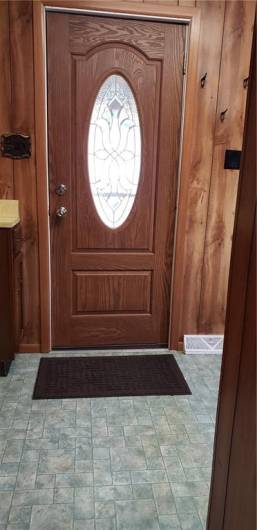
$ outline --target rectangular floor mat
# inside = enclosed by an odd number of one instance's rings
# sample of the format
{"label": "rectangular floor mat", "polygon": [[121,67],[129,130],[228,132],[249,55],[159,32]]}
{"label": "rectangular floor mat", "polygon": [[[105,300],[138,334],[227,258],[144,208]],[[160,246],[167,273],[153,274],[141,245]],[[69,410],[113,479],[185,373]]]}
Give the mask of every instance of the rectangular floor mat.
{"label": "rectangular floor mat", "polygon": [[170,354],[158,355],[153,355],[121,356],[89,357],[71,357],[41,358],[33,395],[33,399],[45,399],[88,398],[120,396],[165,395],[184,395],[192,394],[174,357]]}

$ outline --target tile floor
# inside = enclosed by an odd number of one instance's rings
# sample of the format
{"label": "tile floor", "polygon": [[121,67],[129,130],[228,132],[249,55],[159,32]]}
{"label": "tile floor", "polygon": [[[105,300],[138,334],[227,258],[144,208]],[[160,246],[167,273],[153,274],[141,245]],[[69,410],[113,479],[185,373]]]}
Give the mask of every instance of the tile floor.
{"label": "tile floor", "polygon": [[[192,391],[192,396],[130,397],[122,398],[32,401],[31,397],[40,355],[17,355],[7,378],[0,378],[0,530],[203,530],[205,526],[212,456],[213,437],[220,366],[220,357],[216,355],[201,355],[185,356],[176,352],[176,358]],[[85,355],[102,355],[102,352],[86,352]],[[117,351],[105,354],[125,354]],[[68,355],[56,352],[50,355]],[[148,350],[149,354],[157,352]],[[79,352],[72,355],[83,355]]]}

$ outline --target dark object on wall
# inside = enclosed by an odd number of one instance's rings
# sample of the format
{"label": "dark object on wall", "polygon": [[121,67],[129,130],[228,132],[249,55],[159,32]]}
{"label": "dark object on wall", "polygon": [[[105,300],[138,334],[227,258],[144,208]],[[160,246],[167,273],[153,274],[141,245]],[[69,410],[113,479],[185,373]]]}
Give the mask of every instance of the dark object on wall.
{"label": "dark object on wall", "polygon": [[239,150],[226,150],[225,153],[224,165],[224,169],[239,170],[240,168],[241,155],[241,151]]}
{"label": "dark object on wall", "polygon": [[1,148],[2,156],[11,158],[16,159],[20,159],[29,158],[31,155],[31,137],[27,135],[21,134],[3,134],[1,137]]}
{"label": "dark object on wall", "polygon": [[245,78],[244,77],[243,84],[244,89],[246,89],[248,87],[249,81],[249,76]]}
{"label": "dark object on wall", "polygon": [[200,82],[201,80],[201,87],[204,88],[206,82],[207,76],[207,72],[202,76]]}
{"label": "dark object on wall", "polygon": [[225,119],[227,111],[228,113],[228,108],[226,109],[220,113],[220,119],[222,123]]}
{"label": "dark object on wall", "polygon": [[18,247],[16,238],[20,228],[18,224],[15,228],[0,228],[0,281],[1,285],[0,294],[0,376],[6,376],[8,373],[20,336],[22,324],[22,316],[20,313],[19,294],[20,296],[20,277],[17,270],[21,268],[21,249]]}

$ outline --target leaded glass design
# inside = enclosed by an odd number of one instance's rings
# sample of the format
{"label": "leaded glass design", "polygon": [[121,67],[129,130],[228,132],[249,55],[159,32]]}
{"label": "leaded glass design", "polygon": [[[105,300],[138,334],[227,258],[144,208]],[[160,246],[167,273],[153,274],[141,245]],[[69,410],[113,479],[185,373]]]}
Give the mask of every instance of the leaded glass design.
{"label": "leaded glass design", "polygon": [[88,142],[88,164],[90,187],[97,212],[103,223],[113,229],[122,225],[127,218],[133,206],[139,182],[141,162],[141,136],[139,115],[135,99],[131,89],[126,80],[121,75],[111,75],[104,81],[97,94],[90,119]]}

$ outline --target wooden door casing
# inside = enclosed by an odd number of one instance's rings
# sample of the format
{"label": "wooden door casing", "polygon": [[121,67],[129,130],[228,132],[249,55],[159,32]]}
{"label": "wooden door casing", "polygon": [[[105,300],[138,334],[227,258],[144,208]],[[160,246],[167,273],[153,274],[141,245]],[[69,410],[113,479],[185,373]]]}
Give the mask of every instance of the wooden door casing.
{"label": "wooden door casing", "polygon": [[[79,347],[147,344],[166,345],[168,341],[169,308],[178,169],[185,32],[183,25],[106,18],[102,17],[47,13],[48,72],[48,111],[52,291],[52,320],[53,346],[58,347]],[[111,73],[123,76],[131,87],[136,100],[141,122],[142,144],[142,162],[139,186],[133,207],[126,221],[114,231],[103,224],[96,211],[90,190],[86,157],[88,129],[94,99],[101,84]],[[61,220],[56,217],[56,210],[62,205],[68,209],[68,215]],[[67,185],[67,192],[60,198],[54,191],[59,183]]]}

